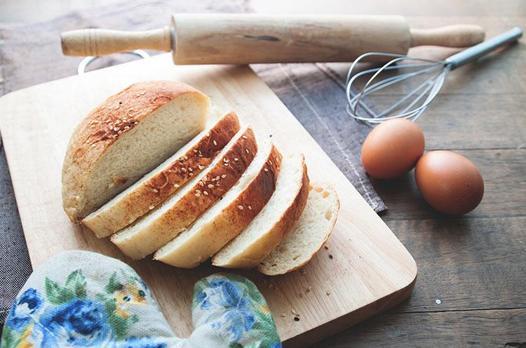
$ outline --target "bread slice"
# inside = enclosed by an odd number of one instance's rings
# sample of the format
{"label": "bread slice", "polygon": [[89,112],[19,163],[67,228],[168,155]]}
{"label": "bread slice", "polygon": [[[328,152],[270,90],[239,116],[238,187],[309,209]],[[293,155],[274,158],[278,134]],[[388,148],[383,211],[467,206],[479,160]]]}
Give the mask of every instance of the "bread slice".
{"label": "bread slice", "polygon": [[257,267],[260,263],[279,243],[284,235],[294,224],[299,218],[305,206],[309,191],[309,180],[304,155],[296,154],[283,158],[280,171],[276,185],[276,189],[266,206],[262,210],[240,235],[233,240],[212,258],[212,265],[228,268],[248,268]]}
{"label": "bread slice", "polygon": [[96,209],[158,165],[205,128],[209,104],[208,97],[194,88],[182,83],[167,81],[152,81],[134,84],[117,94],[110,97],[88,115],[73,133],[64,161],[62,175],[62,193],[64,210],[71,220],[76,222]]}
{"label": "bread slice", "polygon": [[112,236],[111,241],[116,244],[123,253],[134,259],[141,259],[157,250],[174,238],[191,224],[203,213],[225,194],[238,180],[252,161],[258,150],[254,134],[251,128],[243,128],[216,157],[209,167],[204,170],[151,213],[145,216],[132,225]]}
{"label": "bread slice", "polygon": [[81,221],[100,238],[106,237],[124,228],[163,202],[193,177],[199,173],[210,164],[217,154],[232,138],[238,132],[240,127],[238,118],[235,113],[229,113],[215,122],[212,126],[203,131],[196,137],[159,166],[94,212],[89,215]]}
{"label": "bread slice", "polygon": [[226,244],[240,233],[261,210],[270,198],[275,189],[275,184],[280,168],[281,156],[276,148],[268,142],[264,143],[258,143],[258,154],[236,185],[215,205],[198,219],[191,228],[183,232],[169,243],[156,252],[154,259],[180,268],[192,268],[197,266],[222,248]]}
{"label": "bread slice", "polygon": [[307,263],[323,245],[329,237],[335,224],[339,210],[339,200],[334,189],[327,187],[316,185],[310,189],[305,208],[299,219],[292,229],[285,235],[278,247],[271,252],[269,256],[262,261],[258,268],[259,271],[267,275],[281,275],[298,269]]}

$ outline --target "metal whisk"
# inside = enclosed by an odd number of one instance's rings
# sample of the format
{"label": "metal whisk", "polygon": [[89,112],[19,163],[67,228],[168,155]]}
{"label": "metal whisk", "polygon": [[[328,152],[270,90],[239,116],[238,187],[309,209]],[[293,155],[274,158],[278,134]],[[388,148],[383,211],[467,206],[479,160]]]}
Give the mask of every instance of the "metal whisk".
{"label": "metal whisk", "polygon": [[[521,28],[516,27],[491,39],[457,53],[442,61],[413,58],[401,55],[378,52],[372,52],[364,54],[357,58],[351,66],[347,76],[346,90],[348,102],[347,111],[351,117],[370,125],[378,124],[390,119],[401,118],[416,120],[428,107],[440,90],[449,71],[453,70],[489,53],[499,47],[517,40],[523,33]],[[369,69],[356,73],[357,65],[365,60],[381,59],[385,61],[385,57],[392,58],[389,62],[380,67]],[[391,88],[391,93],[387,92],[387,87]]]}

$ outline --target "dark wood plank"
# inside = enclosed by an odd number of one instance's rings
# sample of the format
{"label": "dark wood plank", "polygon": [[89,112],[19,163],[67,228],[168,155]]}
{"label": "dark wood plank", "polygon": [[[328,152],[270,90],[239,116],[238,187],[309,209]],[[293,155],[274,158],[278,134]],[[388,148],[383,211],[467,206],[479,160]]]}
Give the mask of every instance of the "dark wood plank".
{"label": "dark wood plank", "polygon": [[508,308],[526,307],[526,236],[524,229],[526,217],[506,218],[444,219],[401,221],[387,221],[389,226],[415,258],[419,272],[418,278],[411,299],[398,308],[398,312],[443,311],[441,310]]}
{"label": "dark wood plank", "polygon": [[[462,150],[457,152],[465,156],[478,166],[484,179],[485,187],[484,197],[480,205],[473,211],[465,215],[466,219],[478,217],[521,216],[526,215],[526,206],[525,202],[526,192],[526,148],[518,149],[490,150]],[[421,196],[416,187],[413,171],[400,179],[388,181],[373,181],[373,185],[379,194],[384,200],[389,210],[383,217],[387,221],[395,219],[419,219],[440,218],[444,217],[430,208]]]}
{"label": "dark wood plank", "polygon": [[315,346],[320,348],[367,347],[483,347],[491,347],[522,348],[526,347],[526,308],[509,310],[488,310],[416,313],[411,315],[390,313],[384,314],[354,327],[349,330],[322,342]]}

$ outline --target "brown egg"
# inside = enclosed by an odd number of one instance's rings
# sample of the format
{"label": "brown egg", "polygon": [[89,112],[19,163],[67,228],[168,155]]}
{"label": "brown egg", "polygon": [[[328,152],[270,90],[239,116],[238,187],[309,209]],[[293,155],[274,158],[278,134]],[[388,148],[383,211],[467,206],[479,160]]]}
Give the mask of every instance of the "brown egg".
{"label": "brown egg", "polygon": [[361,156],[362,162],[365,169],[370,176],[380,179],[387,179],[399,176],[412,169],[424,151],[425,142],[422,130],[414,123],[405,119],[394,119],[382,123],[374,128],[366,138],[362,147]]}
{"label": "brown egg", "polygon": [[449,151],[433,151],[427,153],[421,157],[416,166],[415,175],[416,179],[416,183],[424,198],[433,208],[442,213],[453,215],[462,215],[474,209],[480,202],[483,196],[484,190],[484,183],[481,175],[478,169],[470,160],[459,154]]}

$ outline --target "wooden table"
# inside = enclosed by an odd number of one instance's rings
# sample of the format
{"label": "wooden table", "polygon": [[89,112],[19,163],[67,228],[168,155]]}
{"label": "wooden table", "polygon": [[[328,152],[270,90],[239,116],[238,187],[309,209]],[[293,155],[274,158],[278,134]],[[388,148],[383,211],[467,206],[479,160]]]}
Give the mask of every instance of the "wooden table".
{"label": "wooden table", "polygon": [[[413,295],[409,300],[385,314],[374,318],[319,344],[320,347],[422,346],[485,346],[526,347],[526,183],[526,46],[523,38],[518,46],[451,73],[439,97],[419,122],[425,131],[428,149],[446,149],[458,151],[478,165],[485,179],[486,191],[481,205],[473,212],[462,218],[445,218],[433,212],[418,195],[412,174],[393,182],[375,183],[376,188],[390,209],[383,218],[417,260],[419,275]],[[251,0],[257,12],[278,13],[296,13],[401,14],[407,16],[413,25],[427,26],[455,23],[474,23],[482,25],[491,36],[515,25],[526,27],[526,2],[522,0],[494,1],[434,1],[403,0],[388,2],[383,1],[303,0],[299,8],[297,1],[281,1]],[[42,20],[76,8],[99,5],[108,1],[96,0],[85,2],[47,1],[45,11],[35,11],[37,0],[20,0],[0,5],[0,21]]]}

